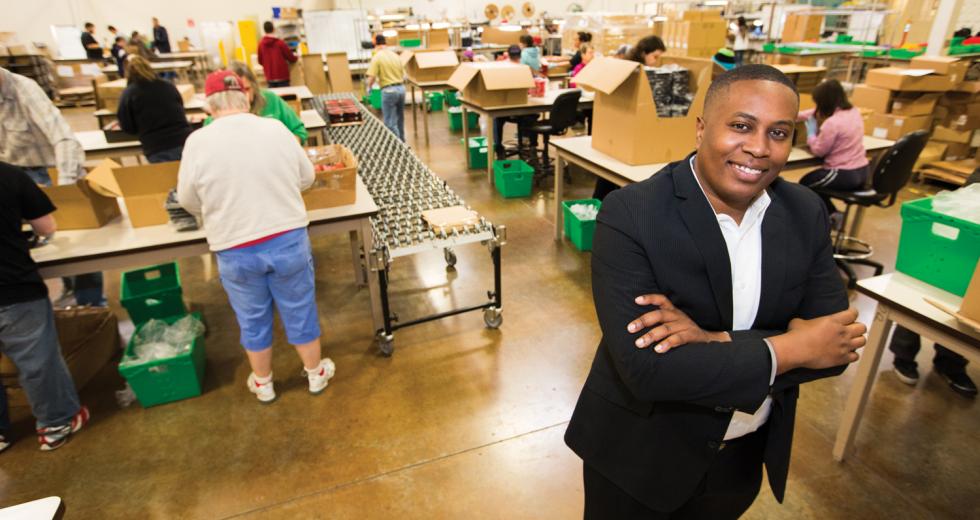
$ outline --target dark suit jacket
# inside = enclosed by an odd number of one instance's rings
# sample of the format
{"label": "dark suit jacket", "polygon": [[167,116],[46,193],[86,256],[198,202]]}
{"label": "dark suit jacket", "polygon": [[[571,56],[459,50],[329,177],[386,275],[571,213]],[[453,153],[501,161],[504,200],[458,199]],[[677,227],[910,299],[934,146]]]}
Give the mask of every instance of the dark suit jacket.
{"label": "dark suit jacket", "polygon": [[[716,454],[735,409],[752,414],[771,392],[773,404],[769,420],[764,460],[775,497],[782,501],[788,470],[799,383],[842,373],[844,366],[823,370],[796,369],[778,376],[770,389],[771,357],[763,338],[784,332],[793,317],[810,319],[847,309],[849,301],[833,260],[825,205],[809,188],[777,179],[768,190],[771,200],[762,224],[762,283],[758,313],[752,330],[731,332],[733,311],[731,270],[726,245],[714,213],[686,160],[672,163],[649,179],[609,194],[598,216],[592,255],[592,287],[603,338],[565,435],[566,443],[589,465],[650,508],[671,512],[692,496]],[[651,309],[633,303],[637,295],[661,292],[705,330],[730,332],[733,342],[687,344],[663,354],[635,347],[633,341],[648,329],[631,335],[626,324]]]}

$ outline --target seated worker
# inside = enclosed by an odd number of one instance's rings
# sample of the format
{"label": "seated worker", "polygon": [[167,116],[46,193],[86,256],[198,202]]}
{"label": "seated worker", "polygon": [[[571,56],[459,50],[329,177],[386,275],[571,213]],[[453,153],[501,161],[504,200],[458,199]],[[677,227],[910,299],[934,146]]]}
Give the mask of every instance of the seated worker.
{"label": "seated worker", "polygon": [[696,128],[696,151],[685,159],[671,163],[648,179],[617,190],[607,197],[598,216],[592,251],[592,289],[602,335],[594,361],[566,431],[565,441],[584,461],[585,518],[736,519],[751,505],[761,488],[763,464],[776,500],[782,502],[788,475],[796,403],[802,383],[842,373],[864,344],[865,325],[855,322],[858,312],[848,309],[848,297],[834,261],[824,204],[808,189],[778,178],[790,154],[799,98],[794,83],[778,70],[766,65],[744,65],[718,76],[710,86]]}
{"label": "seated worker", "polygon": [[592,38],[592,34],[584,31],[576,32],[576,35],[573,41],[573,46],[576,50],[575,54],[572,57],[569,62],[571,68],[576,67],[582,60],[582,56],[580,50],[580,45],[591,42]]}
{"label": "seated worker", "polygon": [[185,112],[183,98],[173,83],[159,77],[144,58],[138,55],[132,55],[127,58],[127,86],[120,98],[117,117],[122,131],[138,136],[143,153],[149,163],[180,161],[185,140],[192,131]]}
{"label": "seated worker", "polygon": [[[823,159],[823,167],[806,174],[799,183],[812,188],[819,187],[842,191],[860,190],[867,180],[869,163],[863,143],[864,133],[864,123],[859,110],[851,105],[840,83],[835,79],[827,79],[814,88],[812,95],[816,107],[799,113],[798,120],[807,121],[807,144],[812,154]],[[842,221],[842,215],[834,206],[830,199],[825,196],[824,201],[836,229]]]}
{"label": "seated worker", "polygon": [[[78,432],[89,421],[89,410],[80,403],[74,383],[63,358],[47,288],[30,254],[28,241],[21,228],[25,220],[37,236],[50,236],[55,232],[56,223],[52,214],[56,209],[50,200],[23,169],[0,161],[0,355],[7,357],[18,370],[18,380],[25,393],[36,421],[36,433],[42,451],[54,450],[65,444],[71,435]],[[8,438],[10,427],[6,391],[0,383],[0,452],[11,445]]]}
{"label": "seated worker", "polygon": [[330,358],[321,358],[320,328],[316,302],[314,267],[307,227],[309,222],[301,191],[311,186],[315,179],[313,165],[293,135],[280,123],[251,113],[245,83],[231,71],[221,70],[208,75],[205,84],[206,105],[215,119],[212,124],[195,132],[188,138],[178,176],[177,197],[181,206],[189,212],[203,217],[206,239],[217,260],[220,278],[240,327],[240,340],[252,369],[246,384],[262,404],[276,400],[272,375],[273,307],[277,309],[289,343],[293,345],[303,364],[310,394],[320,394],[336,370]]}
{"label": "seated worker", "polygon": [[525,34],[520,37],[520,49],[521,47],[520,63],[527,65],[530,67],[534,75],[540,75],[541,66],[540,55],[540,50],[534,43],[534,39],[529,35]]}
{"label": "seated worker", "polygon": [[[595,56],[595,51],[591,44],[583,44],[579,47],[582,54],[582,61],[570,72],[570,77],[574,78],[582,69],[592,61]],[[570,81],[569,86],[571,88],[576,88],[576,84]]]}
{"label": "seated worker", "polygon": [[[522,134],[521,128],[532,124],[538,120],[538,115],[528,115],[524,116],[500,117],[494,119],[493,137],[494,141],[494,154],[497,159],[502,159],[505,155],[505,149],[502,142],[504,125],[507,123],[514,123],[518,124],[518,148],[520,147]],[[508,49],[507,53],[508,61],[515,64],[522,64],[522,49],[517,45],[511,45]]]}
{"label": "seated worker", "polygon": [[666,48],[664,43],[660,37],[656,36],[647,36],[638,41],[636,45],[630,49],[627,59],[643,64],[649,67],[659,66],[660,62],[660,56],[666,52]]}
{"label": "seated worker", "polygon": [[[246,83],[246,93],[250,103],[250,112],[257,115],[281,121],[299,140],[301,144],[305,144],[308,137],[308,133],[302,120],[290,106],[278,95],[270,90],[261,88],[253,72],[244,62],[233,60],[228,63],[228,68]],[[205,126],[209,125],[213,119],[210,115],[204,122]]]}

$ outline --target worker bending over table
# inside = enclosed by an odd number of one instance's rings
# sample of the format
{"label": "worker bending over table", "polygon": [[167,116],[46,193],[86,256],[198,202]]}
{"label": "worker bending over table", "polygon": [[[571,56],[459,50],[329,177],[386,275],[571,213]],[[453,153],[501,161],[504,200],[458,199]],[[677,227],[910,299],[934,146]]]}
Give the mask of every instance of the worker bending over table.
{"label": "worker bending over table", "polygon": [[592,286],[602,339],[565,435],[566,442],[584,461],[585,518],[737,518],[752,504],[760,489],[764,464],[776,499],[782,502],[786,488],[799,384],[839,374],[859,357],[854,351],[864,345],[865,326],[856,321],[834,261],[825,206],[811,190],[778,178],[790,154],[799,98],[794,83],[772,66],[747,65],[719,75],[709,87],[696,130],[697,150],[645,180],[609,193],[598,216],[592,251]]}

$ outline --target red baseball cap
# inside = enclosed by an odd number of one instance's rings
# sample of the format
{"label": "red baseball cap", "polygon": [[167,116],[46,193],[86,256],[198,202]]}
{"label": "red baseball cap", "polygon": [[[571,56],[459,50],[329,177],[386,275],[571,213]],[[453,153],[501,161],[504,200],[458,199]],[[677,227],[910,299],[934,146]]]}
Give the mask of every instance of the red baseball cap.
{"label": "red baseball cap", "polygon": [[233,72],[229,70],[219,70],[208,75],[205,82],[205,92],[206,96],[225,91],[240,91],[244,93],[246,89],[245,85],[241,78]]}

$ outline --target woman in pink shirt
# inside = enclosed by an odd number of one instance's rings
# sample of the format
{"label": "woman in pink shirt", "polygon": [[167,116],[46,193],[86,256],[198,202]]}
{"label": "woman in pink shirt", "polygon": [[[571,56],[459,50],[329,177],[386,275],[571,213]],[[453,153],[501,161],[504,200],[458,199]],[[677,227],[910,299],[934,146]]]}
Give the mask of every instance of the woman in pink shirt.
{"label": "woman in pink shirt", "polygon": [[[841,191],[857,191],[863,187],[868,175],[868,162],[863,144],[864,124],[859,110],[851,105],[840,83],[834,79],[828,79],[819,84],[812,93],[816,108],[800,112],[797,119],[807,121],[808,138],[807,143],[812,154],[823,159],[823,167],[806,174],[799,182],[811,188],[825,188]],[[823,197],[831,214],[838,213],[829,198]]]}

